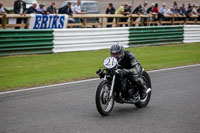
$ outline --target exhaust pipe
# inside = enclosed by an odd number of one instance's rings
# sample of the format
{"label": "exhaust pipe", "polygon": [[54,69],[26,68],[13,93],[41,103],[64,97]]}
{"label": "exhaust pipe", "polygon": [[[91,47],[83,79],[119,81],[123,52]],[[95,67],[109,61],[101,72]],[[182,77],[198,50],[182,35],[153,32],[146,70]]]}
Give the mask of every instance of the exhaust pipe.
{"label": "exhaust pipe", "polygon": [[146,92],[146,94],[149,94],[150,93],[152,89],[150,88],[148,88]]}

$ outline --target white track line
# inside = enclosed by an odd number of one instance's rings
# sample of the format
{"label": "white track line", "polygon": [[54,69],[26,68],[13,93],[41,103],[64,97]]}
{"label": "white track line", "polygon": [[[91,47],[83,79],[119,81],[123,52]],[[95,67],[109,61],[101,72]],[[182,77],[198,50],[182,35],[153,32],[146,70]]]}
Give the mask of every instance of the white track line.
{"label": "white track line", "polygon": [[[50,85],[38,87],[29,88],[18,90],[9,91],[5,92],[1,92],[0,95],[13,93],[27,91],[40,89],[44,88],[53,87],[65,85],[75,84],[80,83],[92,81],[99,80],[99,78],[93,78],[95,79],[91,79],[78,81],[65,83],[57,84]],[[178,67],[170,68],[163,69],[157,70],[148,71],[148,73],[160,72],[161,71],[173,70],[177,69],[186,68],[198,66],[200,66],[200,64],[196,64],[194,65],[190,65]]]}
{"label": "white track line", "polygon": [[13,93],[17,92],[21,92],[25,91],[34,90],[45,88],[51,87],[55,87],[64,85],[68,85],[73,84],[86,82],[98,80],[100,78],[93,78],[95,79],[91,79],[85,80],[77,81],[65,83],[56,84],[44,86],[29,88],[24,89],[9,91],[5,92],[1,92],[0,95],[5,94]]}
{"label": "white track line", "polygon": [[148,73],[160,72],[161,71],[173,70],[177,69],[186,68],[193,67],[200,66],[200,64],[193,64],[195,65],[190,65],[177,67],[169,68],[156,70],[148,71]]}

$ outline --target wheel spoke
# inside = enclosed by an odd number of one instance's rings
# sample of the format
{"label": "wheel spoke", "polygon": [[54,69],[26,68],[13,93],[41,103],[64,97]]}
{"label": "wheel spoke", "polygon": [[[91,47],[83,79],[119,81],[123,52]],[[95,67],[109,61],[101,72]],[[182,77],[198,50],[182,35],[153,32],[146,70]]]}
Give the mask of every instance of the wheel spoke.
{"label": "wheel spoke", "polygon": [[[102,88],[101,95],[101,100],[102,98],[101,103],[102,109],[107,112],[112,108],[113,101],[112,100],[114,99],[112,99],[108,101],[110,90],[110,86],[106,85],[105,84]],[[103,99],[104,102],[102,102]]]}

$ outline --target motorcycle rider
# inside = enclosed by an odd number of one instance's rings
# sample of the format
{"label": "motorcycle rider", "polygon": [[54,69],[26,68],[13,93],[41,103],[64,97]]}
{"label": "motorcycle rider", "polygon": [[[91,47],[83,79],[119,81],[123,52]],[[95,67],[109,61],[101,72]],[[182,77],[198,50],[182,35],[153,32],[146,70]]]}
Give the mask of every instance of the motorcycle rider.
{"label": "motorcycle rider", "polygon": [[128,75],[129,80],[133,83],[135,83],[141,88],[140,93],[141,99],[144,99],[146,96],[148,94],[146,93],[151,91],[151,88],[147,88],[147,85],[146,87],[145,83],[141,77],[141,74],[143,69],[141,65],[137,60],[135,56],[129,51],[125,51],[124,47],[116,43],[111,46],[110,51],[111,56],[116,58],[118,60],[118,64],[124,69],[119,69],[118,72],[122,77],[126,75]]}

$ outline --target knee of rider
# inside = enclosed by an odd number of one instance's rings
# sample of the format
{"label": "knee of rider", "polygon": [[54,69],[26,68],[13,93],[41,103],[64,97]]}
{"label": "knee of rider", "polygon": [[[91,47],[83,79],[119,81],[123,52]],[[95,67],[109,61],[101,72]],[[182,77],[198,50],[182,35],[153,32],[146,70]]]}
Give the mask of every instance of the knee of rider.
{"label": "knee of rider", "polygon": [[138,78],[137,80],[137,76],[133,75],[130,75],[129,77],[132,82],[137,82]]}
{"label": "knee of rider", "polygon": [[137,83],[141,85],[143,85],[143,80],[140,78],[138,78]]}

